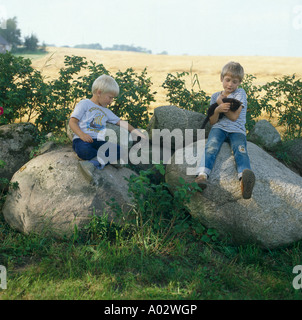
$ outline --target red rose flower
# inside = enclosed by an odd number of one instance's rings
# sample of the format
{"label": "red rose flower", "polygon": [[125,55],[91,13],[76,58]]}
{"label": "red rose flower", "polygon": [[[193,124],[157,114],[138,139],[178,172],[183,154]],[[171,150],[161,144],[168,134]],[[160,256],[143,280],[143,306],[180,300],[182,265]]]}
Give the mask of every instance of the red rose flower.
{"label": "red rose flower", "polygon": [[0,107],[0,114],[1,116],[4,112],[4,111],[3,107]]}

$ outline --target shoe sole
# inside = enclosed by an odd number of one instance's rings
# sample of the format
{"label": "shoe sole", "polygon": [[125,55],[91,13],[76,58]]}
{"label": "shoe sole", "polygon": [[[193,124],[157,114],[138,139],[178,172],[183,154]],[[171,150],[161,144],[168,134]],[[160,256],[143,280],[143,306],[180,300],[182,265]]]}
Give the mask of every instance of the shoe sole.
{"label": "shoe sole", "polygon": [[250,170],[247,169],[243,171],[242,178],[243,190],[242,194],[244,199],[250,199],[251,197],[255,182],[255,177],[254,173]]}
{"label": "shoe sole", "polygon": [[204,180],[200,182],[195,181],[199,187],[203,190],[205,190],[207,187],[207,182]]}

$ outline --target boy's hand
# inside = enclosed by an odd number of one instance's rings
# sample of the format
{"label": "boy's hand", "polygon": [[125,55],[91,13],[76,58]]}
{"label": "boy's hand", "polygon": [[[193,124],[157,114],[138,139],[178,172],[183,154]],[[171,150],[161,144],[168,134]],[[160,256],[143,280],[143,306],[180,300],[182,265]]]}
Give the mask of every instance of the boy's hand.
{"label": "boy's hand", "polygon": [[221,113],[225,113],[229,111],[230,109],[230,103],[223,103],[219,105],[215,110],[215,112]]}
{"label": "boy's hand", "polygon": [[80,135],[80,139],[85,142],[92,143],[93,141],[92,137],[89,135],[85,133],[84,133]]}

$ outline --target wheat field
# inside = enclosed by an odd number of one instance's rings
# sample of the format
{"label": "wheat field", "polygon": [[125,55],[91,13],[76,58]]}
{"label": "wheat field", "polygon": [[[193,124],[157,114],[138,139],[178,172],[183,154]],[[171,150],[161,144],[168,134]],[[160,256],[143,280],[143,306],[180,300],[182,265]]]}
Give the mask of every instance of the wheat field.
{"label": "wheat field", "polygon": [[[46,79],[53,79],[58,77],[58,70],[64,66],[64,57],[73,55],[85,57],[88,61],[92,61],[98,64],[102,63],[113,77],[118,70],[123,72],[128,68],[132,68],[139,74],[146,66],[147,70],[147,76],[150,77],[153,84],[152,91],[158,92],[155,96],[156,102],[152,103],[150,112],[155,108],[160,106],[167,105],[165,90],[161,87],[168,73],[176,74],[176,72],[191,72],[198,75],[201,88],[209,95],[217,91],[221,90],[220,71],[224,64],[230,61],[235,61],[240,63],[244,68],[246,74],[253,74],[256,78],[254,85],[262,85],[284,75],[291,75],[295,73],[297,77],[302,78],[302,57],[272,57],[250,56],[184,56],[154,55],[130,52],[93,50],[70,48],[47,47],[48,54],[40,58],[33,60],[33,67],[39,70],[45,75]],[[191,90],[191,76],[188,76],[186,80],[187,88]]]}

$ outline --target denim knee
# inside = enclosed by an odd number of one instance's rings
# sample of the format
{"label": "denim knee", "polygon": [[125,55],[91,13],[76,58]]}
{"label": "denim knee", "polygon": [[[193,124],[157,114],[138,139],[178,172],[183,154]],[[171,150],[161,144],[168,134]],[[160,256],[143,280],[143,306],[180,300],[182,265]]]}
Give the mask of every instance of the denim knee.
{"label": "denim knee", "polygon": [[80,139],[77,139],[73,140],[73,148],[76,153],[79,157],[80,158],[84,160],[90,160],[95,157],[97,156],[97,150],[93,148],[92,144],[87,142],[85,142]]}
{"label": "denim knee", "polygon": [[210,141],[209,141],[206,146],[205,150],[207,154],[211,154],[212,155],[218,153],[219,149],[219,145],[215,139],[214,139]]}

